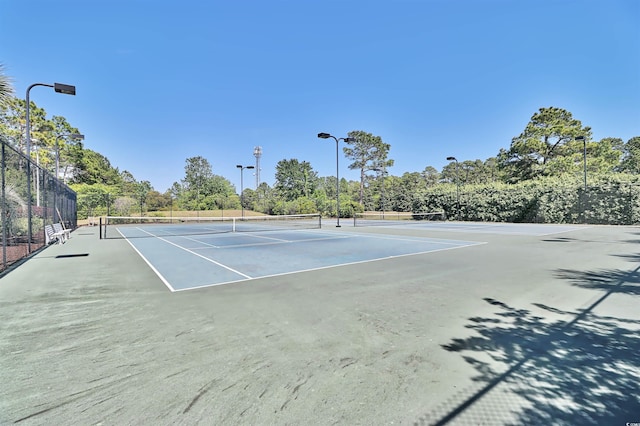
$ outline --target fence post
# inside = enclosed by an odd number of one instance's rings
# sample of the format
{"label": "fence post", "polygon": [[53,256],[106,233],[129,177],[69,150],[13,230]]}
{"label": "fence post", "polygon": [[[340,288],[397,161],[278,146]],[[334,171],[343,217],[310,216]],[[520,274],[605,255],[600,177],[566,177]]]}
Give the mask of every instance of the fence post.
{"label": "fence post", "polygon": [[1,156],[0,160],[1,172],[1,177],[0,214],[0,219],[2,223],[2,267],[0,271],[6,269],[7,265],[7,260],[6,256],[8,232],[7,227],[8,226],[7,219],[7,209],[5,189],[5,168],[6,164],[5,159],[5,141],[0,139],[1,147]]}

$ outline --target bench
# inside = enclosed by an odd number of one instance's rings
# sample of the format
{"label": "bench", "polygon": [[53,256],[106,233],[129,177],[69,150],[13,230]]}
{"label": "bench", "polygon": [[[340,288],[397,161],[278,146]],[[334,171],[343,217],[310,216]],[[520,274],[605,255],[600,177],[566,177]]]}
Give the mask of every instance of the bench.
{"label": "bench", "polygon": [[64,231],[60,232],[55,232],[53,225],[45,225],[45,230],[46,244],[48,245],[56,242],[59,244],[63,244],[66,240],[66,234]]}
{"label": "bench", "polygon": [[64,228],[64,226],[60,223],[56,223],[52,225],[55,232],[58,233],[63,233],[65,241],[69,239],[71,230],[69,229]]}

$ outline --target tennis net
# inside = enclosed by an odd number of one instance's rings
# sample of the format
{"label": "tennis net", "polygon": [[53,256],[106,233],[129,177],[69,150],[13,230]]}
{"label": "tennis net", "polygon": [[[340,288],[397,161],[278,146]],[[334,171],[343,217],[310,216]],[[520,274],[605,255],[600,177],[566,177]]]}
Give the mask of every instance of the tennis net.
{"label": "tennis net", "polygon": [[198,235],[235,232],[256,232],[278,230],[311,229],[321,228],[321,214],[301,214],[299,215],[250,216],[242,218],[238,217],[137,217],[107,216],[100,219],[100,239],[127,238]]}
{"label": "tennis net", "polygon": [[356,213],[354,216],[354,226],[377,226],[407,224],[414,224],[423,223],[427,221],[442,221],[446,220],[446,214],[442,211],[436,212],[424,212],[420,213],[402,212],[372,212]]}

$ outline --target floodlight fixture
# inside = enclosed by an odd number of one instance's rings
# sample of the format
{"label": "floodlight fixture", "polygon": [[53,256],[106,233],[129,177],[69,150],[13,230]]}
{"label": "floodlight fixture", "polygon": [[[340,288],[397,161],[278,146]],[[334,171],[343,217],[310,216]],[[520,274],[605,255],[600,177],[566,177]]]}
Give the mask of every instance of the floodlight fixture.
{"label": "floodlight fixture", "polygon": [[344,141],[348,143],[355,141],[355,138],[345,137],[347,138],[338,138],[328,133],[322,132],[317,134],[317,137],[323,139],[333,138],[336,142],[336,209],[337,223],[336,227],[340,227],[340,212],[339,189],[339,148],[338,150],[339,141]]}
{"label": "floodlight fixture", "polygon": [[244,218],[244,209],[243,182],[243,173],[244,169],[253,169],[256,167],[251,165],[250,166],[236,165],[236,167],[240,169],[241,175],[241,206],[242,218]]}
{"label": "floodlight fixture", "polygon": [[76,91],[75,86],[58,83],[51,84],[41,83],[35,83],[28,86],[26,91],[25,104],[25,127],[27,166],[27,198],[28,202],[27,213],[27,234],[28,242],[27,247],[28,253],[31,253],[32,229],[32,217],[31,194],[31,168],[30,164],[31,148],[30,113],[30,102],[29,95],[32,88],[37,86],[54,87],[55,92],[64,94],[75,95]]}
{"label": "floodlight fixture", "polygon": [[76,95],[76,90],[75,86],[71,85],[64,84],[58,83],[54,83],[54,91],[58,93],[66,94],[71,95]]}

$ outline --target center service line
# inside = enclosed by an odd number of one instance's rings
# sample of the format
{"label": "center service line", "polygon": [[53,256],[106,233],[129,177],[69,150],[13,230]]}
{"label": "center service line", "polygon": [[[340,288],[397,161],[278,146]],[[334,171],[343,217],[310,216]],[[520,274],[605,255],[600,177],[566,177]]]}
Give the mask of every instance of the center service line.
{"label": "center service line", "polygon": [[252,277],[227,266],[207,257],[197,253],[191,250],[160,237],[146,231],[142,229],[138,228],[142,231],[156,238],[194,255],[206,260],[216,265],[249,279],[252,279]]}

